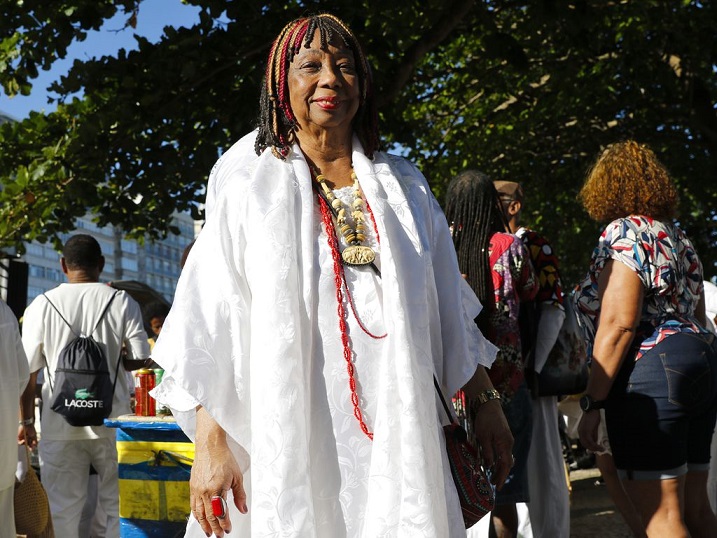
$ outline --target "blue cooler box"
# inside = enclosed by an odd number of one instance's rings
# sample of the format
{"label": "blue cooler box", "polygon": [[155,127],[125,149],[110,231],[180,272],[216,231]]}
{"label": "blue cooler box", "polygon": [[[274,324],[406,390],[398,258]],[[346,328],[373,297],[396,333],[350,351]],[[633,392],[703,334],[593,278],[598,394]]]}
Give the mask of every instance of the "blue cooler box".
{"label": "blue cooler box", "polygon": [[156,537],[169,538],[184,536],[187,519],[190,513],[189,494],[189,476],[194,457],[194,446],[179,427],[173,417],[141,417],[133,415],[126,415],[105,420],[105,426],[117,429],[116,440],[119,465],[119,500],[120,534],[122,538]]}

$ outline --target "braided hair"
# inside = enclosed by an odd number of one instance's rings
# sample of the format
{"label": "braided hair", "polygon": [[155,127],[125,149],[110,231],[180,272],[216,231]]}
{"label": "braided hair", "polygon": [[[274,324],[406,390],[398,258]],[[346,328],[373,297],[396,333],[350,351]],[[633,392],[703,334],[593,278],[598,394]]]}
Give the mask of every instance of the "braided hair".
{"label": "braided hair", "polygon": [[255,144],[257,155],[270,146],[274,155],[285,160],[295,139],[295,132],[298,125],[290,104],[288,82],[288,69],[293,59],[299,52],[302,45],[308,49],[316,33],[319,32],[321,49],[326,50],[332,41],[338,39],[353,53],[356,62],[359,81],[360,101],[358,110],[353,120],[354,128],[369,159],[379,148],[378,119],[373,91],[372,79],[369,65],[358,41],[348,26],[335,16],[328,14],[321,14],[295,20],[285,26],[272,45],[268,58],[260,99],[260,112],[258,134]]}
{"label": "braided hair", "polygon": [[509,228],[502,210],[500,199],[493,183],[487,175],[475,170],[466,170],[451,180],[448,186],[445,203],[445,213],[452,230],[452,235],[460,269],[484,307],[478,319],[478,325],[484,333],[490,332],[489,321],[489,313],[495,308],[495,299],[489,255],[489,247],[491,238],[495,232],[508,232]]}

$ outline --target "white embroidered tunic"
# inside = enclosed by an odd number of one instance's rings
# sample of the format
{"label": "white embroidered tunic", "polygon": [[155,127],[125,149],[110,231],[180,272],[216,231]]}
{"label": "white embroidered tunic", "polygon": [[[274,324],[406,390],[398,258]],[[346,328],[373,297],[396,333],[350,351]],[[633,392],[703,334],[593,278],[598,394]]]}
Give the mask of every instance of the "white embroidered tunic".
{"label": "white embroidered tunic", "polygon": [[[173,307],[152,355],[165,370],[164,380],[154,394],[171,408],[185,432],[194,438],[194,407],[200,403],[225,430],[244,473],[250,514],[242,516],[229,501],[234,534],[241,536],[354,537],[440,537],[465,536],[458,500],[445,456],[441,425],[444,413],[436,404],[433,373],[450,395],[471,377],[479,363],[490,367],[496,350],[477,330],[473,321],[481,306],[460,275],[446,221],[421,174],[406,160],[380,153],[371,162],[355,138],[352,158],[355,172],[377,224],[378,239],[367,214],[368,244],[377,249],[381,278],[369,269],[345,268],[356,314],[373,337],[360,327],[343,291],[361,409],[375,440],[369,440],[355,419],[339,326],[333,263],[308,167],[297,146],[284,163],[266,151],[259,157],[241,149],[250,147],[246,137],[221,159],[210,180],[207,222],[191,252],[179,282]],[[187,536],[205,536],[192,517]],[[342,188],[339,197],[350,202],[350,192]]]}

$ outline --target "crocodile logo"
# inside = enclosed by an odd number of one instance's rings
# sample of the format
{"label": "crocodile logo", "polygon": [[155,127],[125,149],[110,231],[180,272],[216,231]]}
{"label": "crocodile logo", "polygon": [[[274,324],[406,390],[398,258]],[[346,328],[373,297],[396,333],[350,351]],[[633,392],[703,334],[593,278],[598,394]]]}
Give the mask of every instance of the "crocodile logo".
{"label": "crocodile logo", "polygon": [[84,389],[78,389],[75,393],[75,398],[78,399],[82,400],[86,400],[90,398],[94,398],[95,395],[86,388],[82,388]]}

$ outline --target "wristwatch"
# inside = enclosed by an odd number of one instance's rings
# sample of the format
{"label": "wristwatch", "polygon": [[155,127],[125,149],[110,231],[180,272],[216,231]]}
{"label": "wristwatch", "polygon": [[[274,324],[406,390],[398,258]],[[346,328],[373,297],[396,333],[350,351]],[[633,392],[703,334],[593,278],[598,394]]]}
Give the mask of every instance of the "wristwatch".
{"label": "wristwatch", "polygon": [[28,418],[19,421],[19,425],[25,426],[32,425],[35,423],[35,419],[33,418]]}
{"label": "wristwatch", "polygon": [[477,399],[480,405],[492,400],[500,400],[501,398],[500,394],[497,390],[493,389],[487,389],[478,394]]}
{"label": "wristwatch", "polygon": [[586,394],[581,397],[579,403],[582,411],[587,412],[601,409],[605,407],[605,400],[594,400],[591,396]]}

